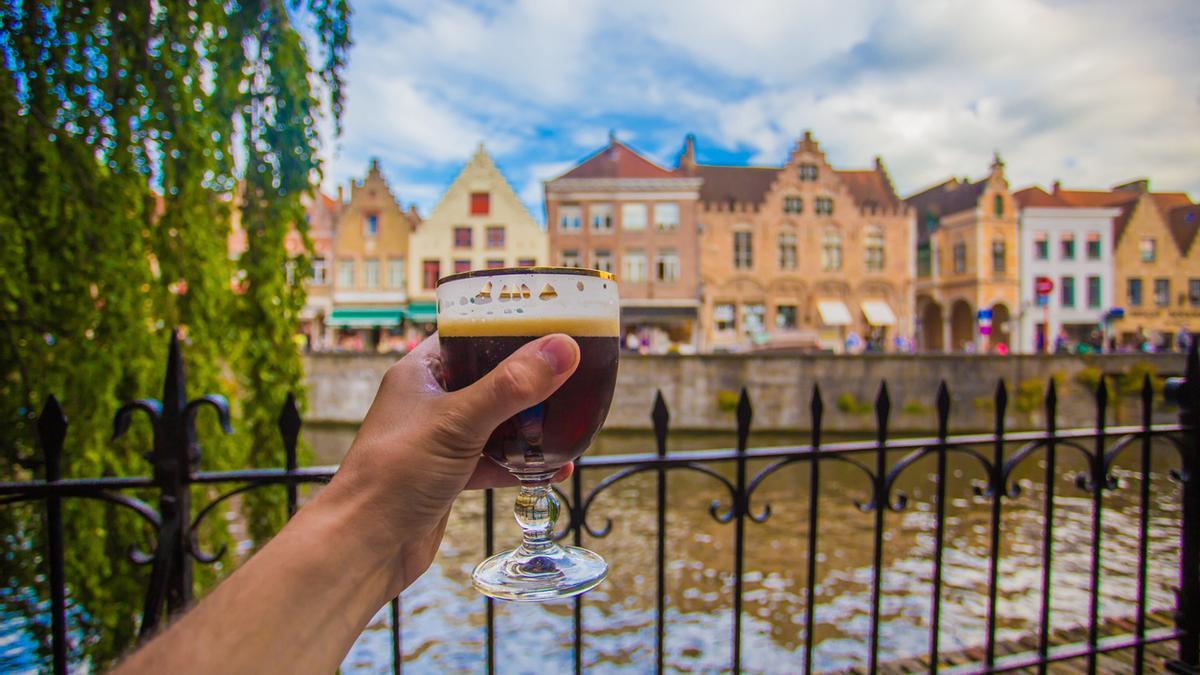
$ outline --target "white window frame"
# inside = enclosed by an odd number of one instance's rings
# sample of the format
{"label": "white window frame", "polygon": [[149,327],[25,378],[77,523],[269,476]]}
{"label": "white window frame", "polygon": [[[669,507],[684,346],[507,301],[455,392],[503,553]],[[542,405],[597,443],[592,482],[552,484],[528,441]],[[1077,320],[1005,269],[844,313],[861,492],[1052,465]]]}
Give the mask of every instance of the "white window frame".
{"label": "white window frame", "polygon": [[622,263],[622,280],[632,282],[641,282],[646,281],[647,275],[647,261],[645,252],[640,250],[628,250],[622,256],[621,265]]}
{"label": "white window frame", "polygon": [[[631,202],[621,204],[621,226],[623,230],[636,231],[643,231],[646,229],[649,216],[646,202]],[[638,214],[636,217],[630,218],[634,214]]]}

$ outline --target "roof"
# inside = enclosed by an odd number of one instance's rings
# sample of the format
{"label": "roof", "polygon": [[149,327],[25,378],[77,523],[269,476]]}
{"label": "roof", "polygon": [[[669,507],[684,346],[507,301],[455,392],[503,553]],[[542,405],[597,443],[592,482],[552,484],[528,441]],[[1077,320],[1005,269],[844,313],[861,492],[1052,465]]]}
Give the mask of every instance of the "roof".
{"label": "roof", "polygon": [[880,162],[874,169],[860,170],[835,170],[835,174],[839,177],[849,190],[857,203],[861,206],[892,207],[899,205],[900,201],[889,179]]}
{"label": "roof", "polygon": [[697,165],[694,174],[704,179],[699,193],[701,201],[719,203],[731,201],[758,204],[763,202],[766,195],[781,169],[773,167]]}
{"label": "roof", "polygon": [[1061,200],[1065,206],[1084,207],[1100,207],[1123,206],[1135,202],[1140,195],[1141,191],[1117,189],[1109,191],[1065,190],[1060,189],[1054,194]]}
{"label": "roof", "polygon": [[624,178],[673,178],[680,177],[677,173],[660,166],[613,138],[607,146],[590,156],[557,179]]}
{"label": "roof", "polygon": [[1037,186],[1032,186],[1013,193],[1013,197],[1020,208],[1041,207],[1065,207],[1070,206],[1061,199]]}
{"label": "roof", "polygon": [[973,183],[953,178],[904,199],[908,204],[916,209],[919,214],[932,214],[940,217],[975,208],[986,184],[986,179]]}
{"label": "roof", "polygon": [[1200,229],[1200,205],[1190,205],[1177,206],[1171,209],[1167,221],[1168,228],[1182,255],[1186,256]]}

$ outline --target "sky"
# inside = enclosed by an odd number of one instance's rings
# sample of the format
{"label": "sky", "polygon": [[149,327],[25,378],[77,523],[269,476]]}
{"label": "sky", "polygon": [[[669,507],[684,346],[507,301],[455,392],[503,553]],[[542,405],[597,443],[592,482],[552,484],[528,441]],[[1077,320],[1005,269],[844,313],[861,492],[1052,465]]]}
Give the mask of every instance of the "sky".
{"label": "sky", "polygon": [[529,0],[499,3],[450,0],[431,2],[354,0],[343,134],[334,140],[326,120],[325,191],[364,175],[373,156],[401,202],[427,214],[481,141],[539,222],[543,220],[542,184],[605,145],[611,130],[624,142],[665,166],[674,166],[686,134],[695,133],[700,162],[728,164],[781,164],[802,132],[811,130],[835,168],[866,168],[880,155],[902,197],[953,176],[978,178],[986,173],[994,152],[1001,152],[1012,188],[1058,181],[1072,188],[1103,188],[1147,176],[1154,190],[1180,190],[1200,199],[1200,5],[1194,0],[842,0],[838,2],[575,0],[564,2]]}

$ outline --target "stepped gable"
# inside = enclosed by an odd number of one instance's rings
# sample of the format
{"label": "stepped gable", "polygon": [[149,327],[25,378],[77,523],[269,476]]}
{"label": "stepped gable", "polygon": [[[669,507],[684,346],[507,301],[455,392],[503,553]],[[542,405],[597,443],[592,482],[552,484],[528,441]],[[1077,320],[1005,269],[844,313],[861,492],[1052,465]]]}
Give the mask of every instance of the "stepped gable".
{"label": "stepped gable", "polygon": [[934,222],[943,217],[975,208],[986,185],[986,179],[974,183],[956,178],[951,179],[908,197],[904,201],[917,212],[917,233],[919,242],[927,242],[934,224],[928,216],[934,216]]}
{"label": "stepped gable", "polygon": [[834,170],[835,174],[840,178],[849,191],[860,208],[870,210],[882,208],[895,209],[901,206],[901,201],[897,195],[880,158],[876,156],[874,168],[865,170]]}

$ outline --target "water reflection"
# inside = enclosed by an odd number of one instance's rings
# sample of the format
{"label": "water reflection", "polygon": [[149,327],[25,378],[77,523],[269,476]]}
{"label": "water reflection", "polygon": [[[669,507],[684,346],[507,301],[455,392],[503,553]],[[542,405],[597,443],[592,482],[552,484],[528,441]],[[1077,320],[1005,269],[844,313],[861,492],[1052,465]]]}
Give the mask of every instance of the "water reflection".
{"label": "water reflection", "polygon": [[[870,623],[874,514],[860,512],[855,502],[868,500],[870,487],[858,470],[837,462],[822,463],[816,582],[813,599],[804,597],[808,560],[807,465],[795,464],[771,476],[755,494],[755,507],[770,502],[773,515],[763,524],[747,522],[743,614],[743,660],[746,673],[797,673],[804,648],[806,612],[814,607],[815,667],[821,670],[864,664]],[[715,480],[692,471],[668,473],[666,663],[671,671],[726,670],[731,654],[734,527],[714,521],[707,512],[711,500],[728,496]],[[612,517],[612,532],[603,539],[584,537],[584,543],[611,562],[610,580],[584,597],[584,666],[603,671],[643,672],[654,659],[655,556],[655,478],[651,472],[630,478],[597,497],[589,518],[595,527]],[[438,559],[428,573],[403,595],[402,636],[406,668],[414,672],[482,671],[485,651],[484,600],[470,587],[470,569],[483,557],[482,494],[468,494],[456,506]],[[910,468],[897,486],[912,497],[907,510],[885,515],[880,638],[881,651],[895,658],[920,654],[927,650],[932,583],[934,458],[929,456]],[[991,504],[972,489],[983,473],[975,460],[951,454],[946,515],[941,643],[945,649],[983,644],[985,636]],[[1004,501],[997,614],[998,638],[1005,639],[1036,631],[1039,611],[1044,463],[1040,454],[1019,467],[1022,495]],[[1081,455],[1059,453],[1055,498],[1052,627],[1064,627],[1086,623],[1091,565],[1091,499],[1073,483],[1084,466]],[[559,672],[572,668],[572,604],[566,601],[531,605],[497,602],[497,670],[502,673]],[[1101,615],[1126,616],[1135,613],[1139,477],[1136,451],[1130,450],[1118,463],[1119,489],[1103,495]],[[1175,460],[1170,450],[1156,449],[1151,484],[1152,503],[1148,599],[1150,607],[1171,607],[1177,577],[1179,489],[1166,475]],[[390,668],[389,621],[385,610],[359,640],[344,664],[346,672],[384,672]],[[354,434],[351,428],[309,430],[319,461],[335,462]],[[653,447],[646,434],[604,433],[594,452],[642,452]],[[514,490],[496,493],[496,542],[516,542],[520,531],[507,515]],[[710,433],[672,436],[672,450],[728,447],[733,437]],[[752,437],[753,445],[800,443],[805,439],[776,433]],[[593,470],[582,475],[585,492],[608,473]],[[733,464],[713,466],[732,479]],[[749,475],[766,465],[753,463]]]}

